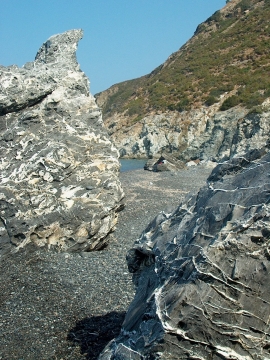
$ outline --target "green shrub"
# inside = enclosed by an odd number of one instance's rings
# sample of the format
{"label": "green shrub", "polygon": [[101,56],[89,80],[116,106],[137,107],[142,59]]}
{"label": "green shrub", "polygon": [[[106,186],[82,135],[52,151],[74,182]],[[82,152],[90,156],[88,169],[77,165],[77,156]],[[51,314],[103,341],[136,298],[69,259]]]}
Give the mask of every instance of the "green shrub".
{"label": "green shrub", "polygon": [[239,96],[235,95],[231,95],[233,96],[228,97],[223,103],[220,108],[221,111],[224,111],[229,109],[239,104],[240,103],[240,99]]}
{"label": "green shrub", "polygon": [[209,106],[213,105],[213,104],[218,102],[219,101],[215,96],[209,95],[206,100],[205,103],[208,107]]}
{"label": "green shrub", "polygon": [[180,100],[175,106],[175,110],[179,111],[180,112],[185,111],[183,110],[188,110],[189,108],[189,100],[188,98],[184,98]]}
{"label": "green shrub", "polygon": [[143,100],[139,98],[134,100],[130,102],[129,101],[129,105],[127,109],[128,110],[127,112],[129,116],[132,116],[136,114],[142,114],[143,108]]}
{"label": "green shrub", "polygon": [[246,107],[251,108],[256,106],[261,105],[264,99],[264,96],[261,94],[257,92],[254,93],[250,95],[245,99],[245,103]]}
{"label": "green shrub", "polygon": [[206,29],[206,25],[203,23],[202,23],[198,25],[195,31],[195,34],[198,34],[202,32]]}
{"label": "green shrub", "polygon": [[211,90],[209,94],[209,96],[217,98],[218,97],[227,91],[228,90],[226,90],[222,88],[215,88]]}
{"label": "green shrub", "polygon": [[250,9],[251,5],[251,1],[249,0],[242,0],[239,4],[242,12],[246,11],[246,10]]}
{"label": "green shrub", "polygon": [[219,22],[221,19],[221,14],[219,10],[217,11],[210,17],[205,21],[208,23],[212,21]]}
{"label": "green shrub", "polygon": [[265,91],[264,95],[266,96],[264,97],[270,97],[270,87],[269,84]]}

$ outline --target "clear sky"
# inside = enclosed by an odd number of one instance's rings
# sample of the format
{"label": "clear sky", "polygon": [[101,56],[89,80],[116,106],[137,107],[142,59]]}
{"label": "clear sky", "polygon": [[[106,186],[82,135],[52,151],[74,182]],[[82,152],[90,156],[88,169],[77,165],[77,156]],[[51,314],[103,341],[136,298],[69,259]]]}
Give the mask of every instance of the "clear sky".
{"label": "clear sky", "polygon": [[0,64],[5,66],[13,64],[20,66],[29,61],[33,61],[40,46],[51,36],[71,29],[80,28],[84,29],[84,38],[80,41],[77,53],[77,57],[82,69],[89,78],[91,83],[90,88],[92,94],[102,91],[119,82],[147,74],[166,60],[170,54],[178,50],[193,34],[198,24],[205,20],[215,12],[225,5],[226,0],[0,0]]}

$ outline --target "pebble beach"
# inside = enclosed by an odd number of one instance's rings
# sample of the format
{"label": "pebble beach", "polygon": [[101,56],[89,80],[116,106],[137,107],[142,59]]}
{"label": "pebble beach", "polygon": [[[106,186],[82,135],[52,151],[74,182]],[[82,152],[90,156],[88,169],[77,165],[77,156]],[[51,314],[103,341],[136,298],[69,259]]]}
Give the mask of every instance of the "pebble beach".
{"label": "pebble beach", "polygon": [[0,359],[6,360],[49,359],[65,360],[96,359],[107,343],[119,333],[127,309],[134,295],[134,288],[131,275],[128,271],[125,258],[127,252],[148,224],[160,211],[176,207],[189,192],[196,193],[204,184],[211,170],[201,165],[176,172],[149,172],[142,169],[119,173],[125,195],[125,207],[120,213],[115,231],[108,236],[108,246],[101,251],[86,253],[50,253],[35,249],[20,252],[1,261],[0,302]]}

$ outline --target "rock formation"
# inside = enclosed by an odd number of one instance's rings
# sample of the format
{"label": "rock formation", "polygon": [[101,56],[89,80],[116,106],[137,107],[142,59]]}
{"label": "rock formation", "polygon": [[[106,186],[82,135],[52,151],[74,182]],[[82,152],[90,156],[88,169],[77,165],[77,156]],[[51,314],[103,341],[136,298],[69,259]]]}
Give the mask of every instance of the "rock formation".
{"label": "rock formation", "polygon": [[123,193],[118,177],[119,166],[117,150],[112,144],[103,125],[101,113],[93,97],[89,92],[89,81],[80,69],[76,59],[77,44],[83,34],[82,30],[72,30],[51,37],[42,46],[38,52],[34,62],[28,63],[21,68],[16,66],[0,67],[0,82],[1,86],[0,105],[1,176],[0,191],[1,222],[0,235],[0,254],[18,249],[30,244],[41,247],[69,251],[88,251],[101,248],[106,242],[105,237],[113,228],[117,219],[117,212],[120,208]]}
{"label": "rock formation", "polygon": [[182,169],[186,167],[184,163],[180,161],[171,154],[166,152],[163,152],[162,156],[158,157],[159,158],[154,157],[150,159],[148,159],[144,166],[144,170],[155,171],[153,172],[168,171],[177,171]]}
{"label": "rock formation", "polygon": [[[221,102],[209,107],[205,106],[195,110],[182,112],[183,113],[172,112],[156,115],[150,115],[141,120],[137,123],[127,128],[123,127],[121,116],[118,125],[116,114],[111,121],[107,121],[106,125],[113,141],[119,150],[122,157],[133,158],[158,157],[164,153],[172,152],[173,155],[182,161],[186,162],[191,159],[208,160],[218,161],[222,159],[227,159],[235,155],[240,151],[243,152],[265,146],[268,140],[270,133],[267,121],[270,115],[269,106],[268,99],[262,106],[262,113],[249,113],[249,111],[241,107],[237,107],[224,111],[218,111]],[[114,127],[110,126],[111,122],[115,123]]]}
{"label": "rock formation", "polygon": [[173,211],[160,213],[146,229],[130,251],[127,258],[129,269],[133,274],[134,282],[137,288],[135,297],[128,310],[120,335],[107,346],[99,359],[167,359],[231,359],[246,360],[270,358],[270,328],[269,324],[270,308],[270,289],[269,285],[270,257],[270,222],[269,191],[270,155],[266,149],[252,151],[243,156],[221,164],[212,171],[206,186],[201,189],[197,195],[189,197]]}

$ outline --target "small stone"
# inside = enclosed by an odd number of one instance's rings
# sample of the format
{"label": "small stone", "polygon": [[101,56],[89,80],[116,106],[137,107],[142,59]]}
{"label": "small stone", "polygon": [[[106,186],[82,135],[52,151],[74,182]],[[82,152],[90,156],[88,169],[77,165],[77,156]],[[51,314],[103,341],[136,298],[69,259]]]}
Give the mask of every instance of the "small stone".
{"label": "small stone", "polygon": [[53,176],[48,172],[46,172],[43,177],[44,180],[48,182],[52,182],[53,180]]}

